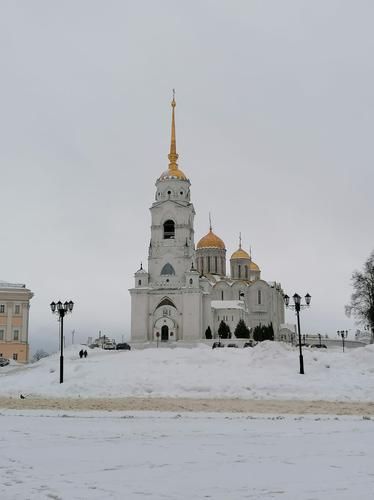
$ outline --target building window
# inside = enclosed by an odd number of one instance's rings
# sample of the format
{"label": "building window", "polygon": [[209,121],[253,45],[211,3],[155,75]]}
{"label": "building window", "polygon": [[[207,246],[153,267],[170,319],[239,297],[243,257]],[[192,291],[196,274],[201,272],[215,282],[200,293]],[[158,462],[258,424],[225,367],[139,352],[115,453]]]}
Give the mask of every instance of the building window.
{"label": "building window", "polygon": [[13,359],[13,360],[17,361],[18,357],[18,354],[17,353],[13,353],[13,357],[12,355]]}
{"label": "building window", "polygon": [[175,237],[175,225],[174,221],[170,220],[168,220],[164,223],[163,227],[164,231],[164,239],[174,239]]}
{"label": "building window", "polygon": [[208,257],[208,273],[212,272],[211,271],[211,259],[209,255]]}
{"label": "building window", "polygon": [[218,258],[219,257],[215,256],[215,271],[218,275]]}
{"label": "building window", "polygon": [[20,305],[16,304],[18,305],[15,305],[15,311],[14,311],[16,315],[20,314]]}
{"label": "building window", "polygon": [[262,297],[261,290],[258,290],[258,304],[261,305],[262,301]]}
{"label": "building window", "polygon": [[222,289],[221,294],[221,300],[224,300],[224,293]]}
{"label": "building window", "polygon": [[18,341],[19,339],[19,330],[17,329],[13,331],[13,340]]}
{"label": "building window", "polygon": [[141,286],[141,280],[138,280],[138,286]]}
{"label": "building window", "polygon": [[5,305],[4,304],[0,304],[0,314],[3,313],[5,313]]}
{"label": "building window", "polygon": [[2,328],[0,331],[0,341],[4,340],[4,331]]}
{"label": "building window", "polygon": [[191,277],[189,281],[190,285],[193,285],[193,280]]}
{"label": "building window", "polygon": [[238,265],[238,277],[241,278],[241,265]]}
{"label": "building window", "polygon": [[248,267],[246,264],[245,269],[245,278],[248,279]]}

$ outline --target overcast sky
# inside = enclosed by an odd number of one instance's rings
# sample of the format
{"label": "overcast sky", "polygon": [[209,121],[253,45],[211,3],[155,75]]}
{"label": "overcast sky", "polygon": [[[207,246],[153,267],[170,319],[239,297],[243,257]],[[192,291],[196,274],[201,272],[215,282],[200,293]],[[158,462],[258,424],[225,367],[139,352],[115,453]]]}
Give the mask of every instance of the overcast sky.
{"label": "overcast sky", "polygon": [[[118,339],[130,332],[130,297],[128,291],[141,261],[146,262],[150,231],[150,206],[154,199],[156,178],[166,169],[170,134],[170,103],[173,87],[176,91],[177,144],[180,168],[189,176],[195,211],[195,243],[208,231],[208,211],[212,212],[214,231],[225,241],[229,256],[237,249],[240,230],[246,250],[252,245],[254,261],[261,267],[263,279],[279,281],[286,293],[312,294],[312,308],[302,313],[302,330],[336,335],[336,329],[355,329],[354,321],[345,318],[344,307],[351,295],[350,279],[353,269],[360,269],[373,249],[374,180],[373,111],[374,67],[373,2],[361,0],[185,1],[0,1],[1,109],[0,113],[1,217],[1,251],[0,280],[25,283],[35,294],[30,311],[30,339],[33,346],[58,347],[58,325],[48,306],[53,299],[73,299],[76,309],[65,321],[67,337],[74,328],[77,340],[83,341],[100,331]],[[287,313],[288,321],[294,321],[293,313]]]}

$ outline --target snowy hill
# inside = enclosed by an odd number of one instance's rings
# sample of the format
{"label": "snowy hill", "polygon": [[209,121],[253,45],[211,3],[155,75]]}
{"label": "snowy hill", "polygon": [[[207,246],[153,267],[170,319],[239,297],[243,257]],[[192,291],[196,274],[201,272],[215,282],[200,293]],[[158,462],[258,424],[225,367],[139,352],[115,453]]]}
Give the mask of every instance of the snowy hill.
{"label": "snowy hill", "polygon": [[11,365],[0,370],[0,396],[19,396],[20,393],[51,397],[169,397],[318,400],[343,401],[374,401],[374,345],[345,351],[308,349],[304,350],[305,375],[299,375],[298,350],[291,346],[274,342],[265,342],[253,348],[241,349],[222,348],[213,350],[204,345],[195,348],[151,349],[124,351],[89,350],[87,359],[80,359],[78,355],[81,346],[71,346],[65,350],[64,383],[59,385],[59,353],[27,366]]}

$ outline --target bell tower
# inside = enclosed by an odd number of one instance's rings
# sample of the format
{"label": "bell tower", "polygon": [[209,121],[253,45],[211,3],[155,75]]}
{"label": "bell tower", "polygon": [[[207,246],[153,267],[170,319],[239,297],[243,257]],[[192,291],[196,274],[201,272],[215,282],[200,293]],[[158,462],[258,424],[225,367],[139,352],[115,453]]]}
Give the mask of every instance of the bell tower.
{"label": "bell tower", "polygon": [[148,264],[149,281],[150,285],[159,286],[166,289],[179,287],[185,285],[185,273],[190,270],[191,264],[194,260],[194,232],[193,225],[195,213],[193,205],[190,201],[190,181],[183,172],[179,169],[177,161],[179,156],[176,147],[175,111],[176,106],[175,95],[173,90],[171,126],[171,136],[170,151],[168,155],[169,162],[168,169],[160,175],[156,182],[156,189],[155,200],[150,209],[152,222],[151,229],[151,238],[149,247]]}

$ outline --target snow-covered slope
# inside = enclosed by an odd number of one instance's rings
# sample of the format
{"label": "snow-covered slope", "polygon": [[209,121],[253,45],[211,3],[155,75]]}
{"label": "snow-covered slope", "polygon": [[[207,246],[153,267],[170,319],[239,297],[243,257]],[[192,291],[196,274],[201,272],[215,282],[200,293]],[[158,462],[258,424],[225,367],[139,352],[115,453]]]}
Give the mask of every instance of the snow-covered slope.
{"label": "snow-covered slope", "polygon": [[0,396],[26,394],[56,397],[125,397],[130,396],[214,398],[275,399],[362,401],[374,401],[374,345],[350,350],[343,353],[339,350],[304,349],[305,375],[299,375],[298,350],[288,345],[274,342],[265,342],[253,348],[241,349],[222,348],[213,350],[204,345],[194,348],[155,348],[127,351],[115,351],[89,350],[87,359],[80,359],[78,355],[81,346],[72,346],[65,350],[64,383],[59,385],[59,354],[52,355],[28,366],[9,366],[0,370]]}

